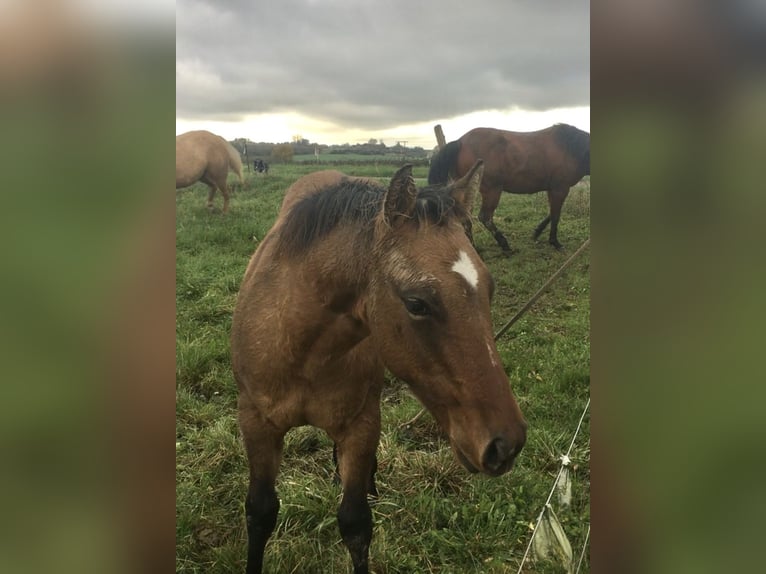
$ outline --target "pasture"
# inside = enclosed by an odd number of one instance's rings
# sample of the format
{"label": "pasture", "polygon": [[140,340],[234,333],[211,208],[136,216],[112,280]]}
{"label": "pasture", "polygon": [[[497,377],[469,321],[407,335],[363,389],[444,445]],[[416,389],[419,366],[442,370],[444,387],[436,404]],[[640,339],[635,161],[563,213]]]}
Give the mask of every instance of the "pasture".
{"label": "pasture", "polygon": [[[383,396],[383,428],[378,454],[378,498],[373,504],[374,532],[370,555],[372,573],[480,572],[517,572],[531,534],[531,527],[547,497],[589,395],[589,251],[584,252],[533,307],[496,343],[515,395],[529,424],[527,443],[512,472],[496,479],[470,474],[460,466],[428,413],[406,426],[421,408],[402,382],[389,380]],[[177,573],[226,573],[243,571],[246,555],[244,507],[248,473],[236,419],[236,388],[230,366],[229,335],[236,296],[249,258],[274,221],[285,189],[297,178],[318,168],[313,165],[273,165],[268,175],[245,172],[244,186],[230,176],[232,195],[229,214],[209,213],[203,200],[208,190],[202,183],[176,192],[176,302],[177,308],[176,379]],[[288,432],[277,488],[281,503],[277,527],[266,549],[266,573],[347,573],[352,565],[335,521],[341,488],[333,482],[332,443],[320,430],[305,427]],[[503,195],[495,215],[515,252],[508,258],[487,230],[474,222],[474,239],[497,284],[492,312],[496,332],[590,235],[590,186],[588,177],[573,188],[564,206],[559,228],[565,249],[557,252],[545,239],[534,241],[531,234],[548,209],[546,194]],[[554,507],[578,559],[589,523],[589,419],[588,415],[572,452],[573,497],[570,508]],[[396,168],[388,165],[332,166],[348,174],[390,179]],[[526,561],[523,572],[561,572],[560,566]],[[414,167],[418,185],[424,185],[428,167]],[[589,571],[587,547],[581,572]]]}

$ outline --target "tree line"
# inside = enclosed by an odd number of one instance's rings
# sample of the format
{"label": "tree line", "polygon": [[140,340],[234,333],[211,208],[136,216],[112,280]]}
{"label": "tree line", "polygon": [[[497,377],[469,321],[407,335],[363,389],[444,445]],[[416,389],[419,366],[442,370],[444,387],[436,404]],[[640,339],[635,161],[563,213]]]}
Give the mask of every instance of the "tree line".
{"label": "tree line", "polygon": [[292,142],[275,143],[267,142],[253,142],[246,138],[239,138],[230,142],[242,155],[247,157],[249,161],[256,159],[265,159],[273,163],[289,163],[293,161],[294,156],[321,154],[327,154],[338,155],[338,161],[342,161],[342,155],[348,154],[378,156],[385,155],[404,157],[411,159],[427,159],[430,152],[419,146],[407,147],[400,142],[393,146],[387,146],[384,142],[372,139],[365,143],[332,145],[313,143],[303,138],[295,137]]}

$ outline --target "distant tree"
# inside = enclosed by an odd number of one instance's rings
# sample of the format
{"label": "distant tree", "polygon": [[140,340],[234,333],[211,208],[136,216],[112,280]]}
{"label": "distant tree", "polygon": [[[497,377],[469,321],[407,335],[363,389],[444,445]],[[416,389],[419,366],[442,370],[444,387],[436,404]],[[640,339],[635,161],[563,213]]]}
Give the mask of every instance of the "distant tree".
{"label": "distant tree", "polygon": [[288,163],[292,162],[294,153],[292,145],[288,143],[284,143],[275,145],[271,153],[271,161],[275,163]]}
{"label": "distant tree", "polygon": [[369,144],[367,145],[378,145],[378,140],[375,138],[370,138],[367,143]]}
{"label": "distant tree", "polygon": [[256,143],[249,143],[248,146],[249,155],[254,156],[269,157],[272,151],[275,144],[271,143],[263,142]]}

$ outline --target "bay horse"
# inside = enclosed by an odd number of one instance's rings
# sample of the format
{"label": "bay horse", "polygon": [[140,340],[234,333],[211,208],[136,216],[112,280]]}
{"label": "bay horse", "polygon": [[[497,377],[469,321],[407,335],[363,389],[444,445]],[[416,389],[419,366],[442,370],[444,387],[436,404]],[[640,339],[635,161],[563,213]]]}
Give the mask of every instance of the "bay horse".
{"label": "bay horse", "polygon": [[290,428],[307,425],[323,429],[336,444],[337,468],[344,494],[336,516],[341,536],[350,553],[355,574],[368,574],[368,552],[372,537],[372,516],[366,495],[375,493],[376,452],[381,432],[380,402],[385,369],[405,381],[446,433],[456,458],[469,472],[498,476],[510,470],[526,439],[526,422],[516,401],[494,342],[490,309],[494,281],[463,229],[479,186],[484,165],[478,161],[465,176],[452,184],[416,188],[409,164],[398,170],[387,187],[371,179],[348,177],[337,171],[315,172],[296,181],[287,191],[277,219],[251,258],[240,289],[233,316],[231,338],[232,368],[238,387],[238,419],[249,464],[249,488],[244,502],[248,535],[247,574],[261,573],[265,546],[275,526],[280,505],[275,488],[285,434]]}
{"label": "bay horse", "polygon": [[428,177],[429,184],[446,183],[450,177],[459,178],[467,172],[479,157],[485,161],[485,170],[480,189],[482,200],[478,218],[493,235],[500,247],[506,252],[510,251],[506,236],[494,225],[493,216],[499,203],[502,191],[517,194],[530,194],[547,190],[549,205],[549,213],[534,230],[534,239],[538,238],[550,222],[549,243],[559,250],[562,246],[557,237],[558,225],[562,206],[572,186],[590,173],[590,134],[568,124],[556,124],[545,129],[532,132],[515,132],[489,128],[474,128],[456,140],[445,145],[432,161]]}
{"label": "bay horse", "polygon": [[187,132],[176,137],[176,189],[187,187],[199,181],[206,183],[209,188],[207,206],[209,210],[213,210],[213,200],[216,190],[220,190],[223,197],[223,213],[228,212],[229,194],[227,179],[229,169],[237,174],[241,183],[244,183],[240,153],[223,138],[208,131],[199,130]]}

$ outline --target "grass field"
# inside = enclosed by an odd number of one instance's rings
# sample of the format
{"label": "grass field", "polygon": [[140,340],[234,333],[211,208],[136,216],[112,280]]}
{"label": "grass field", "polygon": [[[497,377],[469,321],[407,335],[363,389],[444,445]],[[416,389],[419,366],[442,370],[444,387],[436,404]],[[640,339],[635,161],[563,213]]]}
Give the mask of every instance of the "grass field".
{"label": "grass field", "polygon": [[[589,253],[587,249],[517,324],[497,344],[515,395],[529,424],[528,441],[512,472],[497,479],[470,475],[456,461],[429,414],[403,427],[421,408],[403,383],[391,379],[384,392],[382,440],[378,450],[378,500],[373,504],[374,532],[370,555],[372,573],[516,573],[531,534],[531,526],[543,506],[589,395]],[[201,184],[177,192],[176,230],[177,377],[176,436],[177,509],[177,573],[228,573],[245,571],[246,539],[243,503],[249,478],[236,422],[236,388],[230,368],[228,336],[237,291],[250,256],[273,223],[286,187],[301,175],[317,169],[311,165],[273,165],[268,175],[247,173],[245,185],[236,187],[227,216],[220,213],[221,197],[216,198],[217,213],[205,209],[207,189]],[[350,573],[350,557],[340,538],[335,517],[341,489],[333,483],[332,444],[322,432],[306,426],[288,433],[277,489],[282,502],[277,527],[266,549],[266,573]],[[588,177],[573,189],[563,208],[558,238],[566,247],[559,253],[543,239],[534,242],[531,232],[548,211],[545,193],[528,196],[504,195],[494,218],[515,251],[506,257],[478,221],[473,229],[478,249],[493,274],[497,286],[492,312],[497,331],[590,235],[590,185]],[[587,415],[572,452],[573,497],[570,508],[554,506],[578,560],[590,521],[589,424]],[[353,175],[391,178],[393,166],[356,165],[338,169]],[[526,562],[523,572],[562,572],[560,565]],[[424,185],[427,167],[414,168],[418,184]],[[588,548],[580,572],[589,572]]]}

